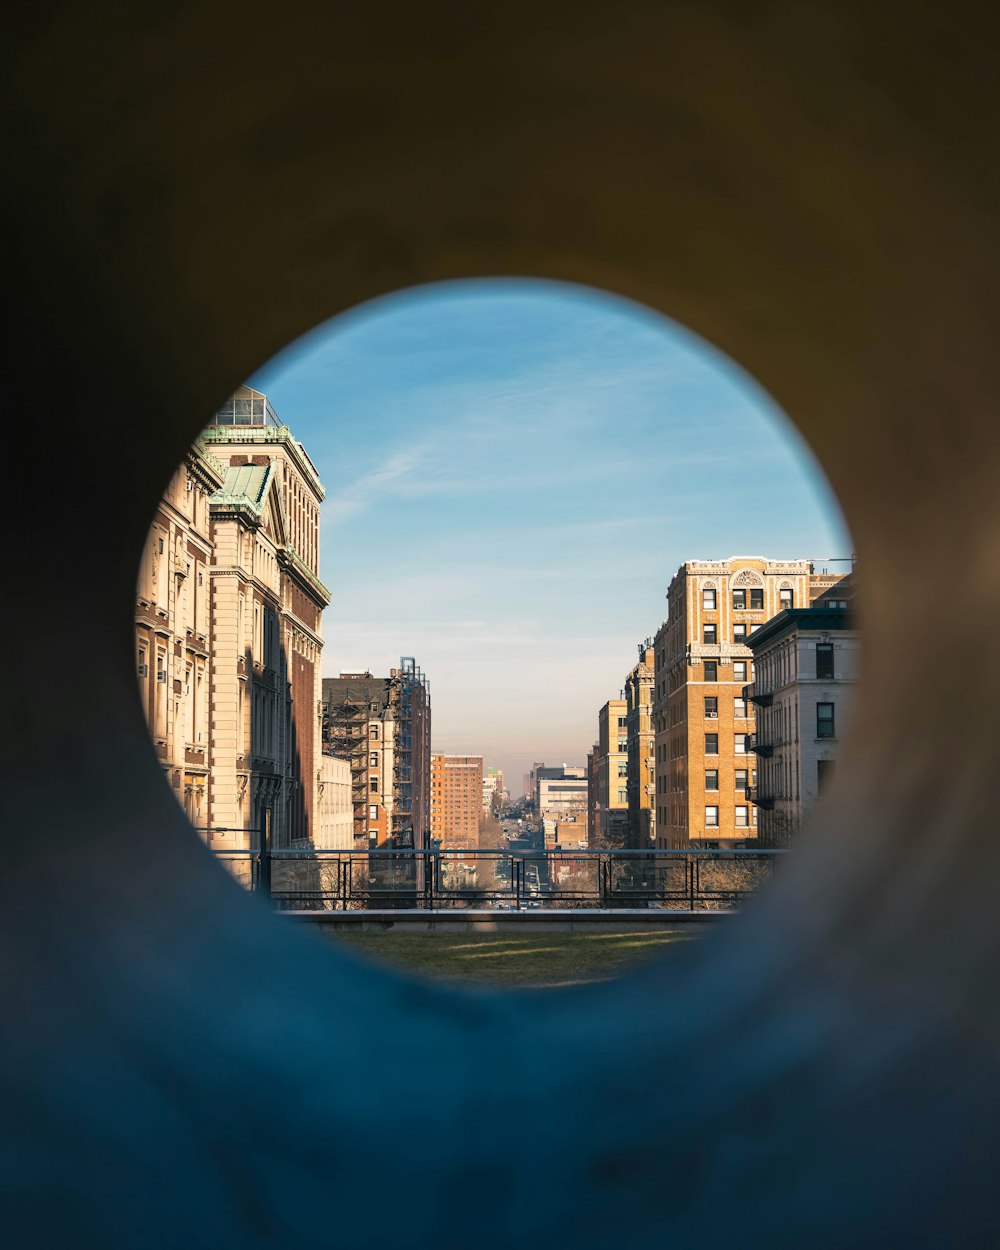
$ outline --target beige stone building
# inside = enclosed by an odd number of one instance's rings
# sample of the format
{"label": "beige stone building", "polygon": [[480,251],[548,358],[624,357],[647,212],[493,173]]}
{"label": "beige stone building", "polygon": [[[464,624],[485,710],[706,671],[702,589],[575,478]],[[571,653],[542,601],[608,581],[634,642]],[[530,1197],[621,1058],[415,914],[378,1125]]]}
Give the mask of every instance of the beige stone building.
{"label": "beige stone building", "polygon": [[168,484],[157,509],[143,553],[137,585],[135,621],[136,658],[140,697],[155,749],[175,795],[196,827],[203,830],[210,822],[209,797],[212,638],[209,596],[214,547],[209,499],[222,485],[226,470],[202,439],[197,440]]}
{"label": "beige stone building", "polygon": [[746,796],[758,811],[760,843],[770,847],[786,846],[793,840],[812,806],[830,784],[853,711],[854,690],[859,674],[861,645],[844,590],[830,587],[826,599],[845,606],[802,608],[783,612],[764,625],[750,641],[755,663],[755,677],[746,692],[757,713],[753,748],[757,764],[757,780]]}
{"label": "beige stone building", "polygon": [[353,813],[350,761],[321,753],[320,764],[319,805],[319,830],[312,842],[317,849],[330,850],[354,850]]}
{"label": "beige stone building", "polygon": [[647,639],[639,648],[639,661],[627,675],[624,686],[627,753],[628,846],[633,849],[647,849],[656,845],[655,776],[655,738],[651,715],[655,672],[652,639]]}
{"label": "beige stone building", "polygon": [[322,644],[319,621],[330,596],[318,578],[319,507],[324,495],[314,464],[261,392],[242,386],[215,416],[168,487],[147,540],[137,588],[136,633],[140,688],[154,743],[180,801],[209,844],[234,851],[265,844],[275,848],[310,845],[316,835],[321,777],[319,679]]}
{"label": "beige stone building", "polygon": [[537,779],[539,815],[543,818],[549,817],[558,821],[579,814],[585,817],[587,801],[587,782],[585,769],[581,766],[562,766],[542,768]]}
{"label": "beige stone building", "polygon": [[[311,459],[262,394],[244,386],[219,410],[203,437],[227,470],[222,486],[211,499],[215,551],[212,571],[213,664],[212,689],[213,718],[211,823],[214,829],[251,830],[249,842],[279,848],[308,844],[316,830],[321,766],[321,614],[331,597],[318,578],[320,506],[325,493]],[[212,838],[231,845],[229,833],[215,833]]]}
{"label": "beige stone building", "polygon": [[663,848],[694,846],[721,847],[755,843],[757,835],[756,813],[745,792],[755,784],[756,760],[750,749],[754,730],[753,710],[742,690],[752,679],[752,653],[746,642],[767,620],[786,608],[806,606],[810,601],[810,564],[807,560],[776,561],[758,557],[732,557],[724,561],[688,561],[677,571],[668,588],[668,616],[653,639],[654,663],[655,789],[657,845]]}
{"label": "beige stone building", "polygon": [[625,698],[611,699],[600,709],[598,717],[597,806],[597,845],[607,848],[624,848],[628,842],[628,724]]}

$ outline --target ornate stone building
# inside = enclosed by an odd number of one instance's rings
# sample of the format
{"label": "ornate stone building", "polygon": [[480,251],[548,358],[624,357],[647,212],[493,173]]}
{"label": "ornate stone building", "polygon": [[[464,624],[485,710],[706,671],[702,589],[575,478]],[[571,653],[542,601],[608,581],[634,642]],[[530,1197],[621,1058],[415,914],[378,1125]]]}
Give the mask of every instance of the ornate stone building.
{"label": "ornate stone building", "polygon": [[170,481],[156,510],[143,555],[137,585],[135,622],[137,670],[141,702],[158,757],[174,793],[196,827],[203,828],[209,821],[210,711],[210,577],[214,548],[209,498],[221,487],[226,470],[202,439],[198,439]]}
{"label": "ornate stone building", "polygon": [[319,507],[325,494],[314,465],[261,393],[244,386],[219,410],[172,481],[154,521],[144,555],[137,596],[137,659],[147,718],[159,754],[181,802],[210,845],[237,850],[265,843],[273,848],[309,845],[317,827],[321,764],[320,619],[330,596],[318,578]]}
{"label": "ornate stone building", "polygon": [[656,845],[655,820],[655,747],[651,711],[654,682],[654,656],[651,639],[647,639],[639,648],[639,660],[626,677],[624,689],[626,709],[627,761],[628,846],[633,849],[646,849]]}
{"label": "ornate stone building", "polygon": [[[242,386],[216,415],[203,437],[227,469],[223,484],[211,501],[214,553],[212,578],[213,702],[211,824],[214,830],[250,830],[249,841],[278,848],[309,844],[318,810],[321,743],[321,614],[331,597],[318,578],[320,505],[325,493],[311,459],[262,394]],[[213,837],[231,845],[229,833],[214,833]]]}

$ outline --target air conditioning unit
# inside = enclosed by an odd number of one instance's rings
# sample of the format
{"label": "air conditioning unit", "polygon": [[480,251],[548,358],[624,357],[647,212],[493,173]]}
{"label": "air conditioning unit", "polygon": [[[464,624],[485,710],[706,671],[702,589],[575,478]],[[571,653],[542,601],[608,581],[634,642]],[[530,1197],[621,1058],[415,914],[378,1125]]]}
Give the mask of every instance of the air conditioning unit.
{"label": "air conditioning unit", "polygon": [[138,664],[138,678],[146,678],[148,675],[148,664]]}
{"label": "air conditioning unit", "polygon": [[706,717],[710,719],[718,719],[718,711],[713,712],[706,712]]}
{"label": "air conditioning unit", "polygon": [[166,670],[162,669],[157,671],[157,681],[165,683],[167,679],[167,675]]}

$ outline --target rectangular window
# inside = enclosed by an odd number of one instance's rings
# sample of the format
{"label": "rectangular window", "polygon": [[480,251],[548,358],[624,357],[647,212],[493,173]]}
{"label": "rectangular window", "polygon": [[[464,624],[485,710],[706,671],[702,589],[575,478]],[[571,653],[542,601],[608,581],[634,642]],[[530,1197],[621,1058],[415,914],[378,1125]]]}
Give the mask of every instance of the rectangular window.
{"label": "rectangular window", "polygon": [[734,679],[738,681],[747,681],[747,660],[737,660],[733,662]]}
{"label": "rectangular window", "polygon": [[816,734],[817,738],[831,739],[835,737],[835,721],[834,704],[830,702],[822,702],[816,704]]}
{"label": "rectangular window", "polygon": [[378,767],[378,752],[371,752],[370,757],[370,767]]}
{"label": "rectangular window", "polygon": [[705,770],[705,789],[708,791],[716,791],[719,789],[718,780],[719,775],[717,769]]}
{"label": "rectangular window", "polygon": [[370,779],[370,790],[374,792],[378,792],[378,780],[377,776],[372,776]]}
{"label": "rectangular window", "polygon": [[747,635],[747,625],[744,623],[738,623],[734,625],[733,630],[734,642],[740,642],[744,641]]}
{"label": "rectangular window", "polygon": [[737,696],[734,700],[734,716],[738,719],[746,719],[747,715],[747,703],[745,699]]}
{"label": "rectangular window", "polygon": [[735,810],[735,823],[736,827],[743,828],[748,827],[749,823],[749,810],[747,805],[736,805]]}
{"label": "rectangular window", "polygon": [[622,753],[627,751],[627,738],[618,738],[618,752]]}
{"label": "rectangular window", "polygon": [[718,629],[716,623],[705,623],[703,626],[703,642],[706,644],[716,644],[718,635]]}
{"label": "rectangular window", "polygon": [[374,726],[370,730],[370,739],[374,740],[378,740],[378,728]]}
{"label": "rectangular window", "polygon": [[719,825],[719,807],[715,805],[705,806],[705,826],[709,828],[717,828]]}
{"label": "rectangular window", "polygon": [[[369,820],[375,820],[378,818],[378,804],[369,804]],[[371,831],[373,837],[375,835],[375,831]]]}
{"label": "rectangular window", "polygon": [[627,802],[627,788],[618,788],[618,802],[623,803]]}
{"label": "rectangular window", "polygon": [[793,605],[793,591],[790,589],[781,589],[779,592],[779,598],[780,610],[792,609]]}
{"label": "rectangular window", "polygon": [[718,733],[705,734],[705,755],[716,755],[719,753],[718,748]]}
{"label": "rectangular window", "polygon": [[707,718],[718,718],[718,696],[707,696],[704,700],[704,713]]}
{"label": "rectangular window", "polygon": [[823,795],[832,782],[834,774],[835,764],[835,760],[821,760],[817,762],[817,787],[819,795]]}
{"label": "rectangular window", "polygon": [[819,642],[816,646],[816,675],[818,679],[834,679],[834,649],[832,644]]}
{"label": "rectangular window", "polygon": [[744,768],[737,768],[735,771],[735,786],[738,791],[745,790],[748,786],[748,770]]}
{"label": "rectangular window", "polygon": [[718,661],[714,660],[704,660],[704,680],[707,682],[714,682],[718,680]]}
{"label": "rectangular window", "polygon": [[627,716],[619,716],[618,721],[618,729],[625,728],[627,724]]}
{"label": "rectangular window", "polygon": [[733,607],[736,611],[746,609],[747,603],[746,589],[735,589],[732,596],[733,602]]}
{"label": "rectangular window", "polygon": [[736,754],[747,754],[747,749],[748,735],[744,733],[737,733],[734,737],[734,750]]}
{"label": "rectangular window", "polygon": [[763,588],[752,588],[750,591],[750,606],[751,610],[763,610],[764,606],[764,592]]}
{"label": "rectangular window", "polygon": [[708,611],[712,611],[716,610],[717,604],[717,593],[715,589],[705,589],[703,592],[703,610]]}

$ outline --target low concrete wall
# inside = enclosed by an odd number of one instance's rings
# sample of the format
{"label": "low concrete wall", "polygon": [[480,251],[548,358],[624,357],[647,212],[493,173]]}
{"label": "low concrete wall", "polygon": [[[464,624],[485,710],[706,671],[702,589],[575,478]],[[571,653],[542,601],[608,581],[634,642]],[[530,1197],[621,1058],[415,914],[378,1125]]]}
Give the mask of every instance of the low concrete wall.
{"label": "low concrete wall", "polygon": [[671,911],[655,909],[620,909],[608,910],[586,909],[534,909],[505,912],[464,909],[429,911],[398,909],[394,910],[320,911],[290,911],[277,913],[292,920],[327,930],[395,930],[421,934],[445,932],[569,932],[604,928],[615,931],[646,931],[691,923],[712,922],[734,913],[730,911]]}

